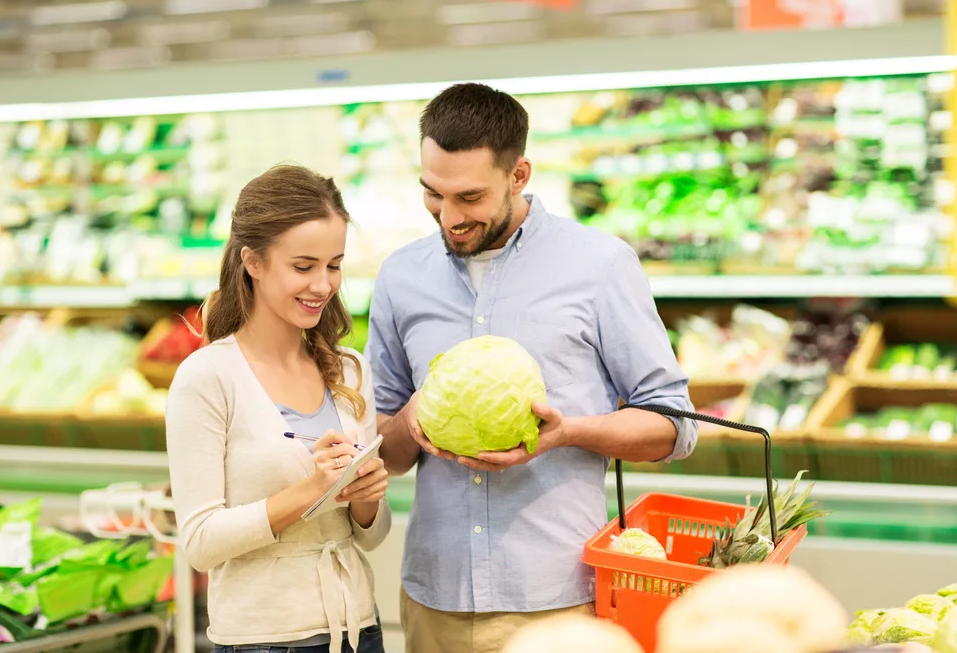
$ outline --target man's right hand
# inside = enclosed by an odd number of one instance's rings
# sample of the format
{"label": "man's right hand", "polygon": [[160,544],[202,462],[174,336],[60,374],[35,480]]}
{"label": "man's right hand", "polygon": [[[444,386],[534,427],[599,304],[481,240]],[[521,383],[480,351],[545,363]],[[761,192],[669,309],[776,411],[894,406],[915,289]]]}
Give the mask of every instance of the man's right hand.
{"label": "man's right hand", "polygon": [[437,457],[452,461],[456,459],[455,455],[447,451],[441,450],[435,447],[424,433],[418,420],[416,414],[416,410],[420,393],[416,391],[397,416],[399,418],[403,420],[406,427],[413,440],[426,452]]}

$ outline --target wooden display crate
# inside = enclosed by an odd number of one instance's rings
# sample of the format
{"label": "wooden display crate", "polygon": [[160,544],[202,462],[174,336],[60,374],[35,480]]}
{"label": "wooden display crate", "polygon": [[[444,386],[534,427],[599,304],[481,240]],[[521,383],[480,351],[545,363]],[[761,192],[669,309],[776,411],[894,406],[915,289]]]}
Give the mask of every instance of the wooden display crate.
{"label": "wooden display crate", "polygon": [[950,379],[920,378],[897,378],[876,369],[886,351],[893,346],[919,343],[952,344],[957,348],[957,310],[942,308],[914,308],[909,307],[887,311],[881,315],[880,323],[872,325],[862,339],[858,354],[849,361],[846,375],[858,383],[876,386],[888,386],[900,388],[957,387],[957,370]]}
{"label": "wooden display crate", "polygon": [[862,412],[873,412],[889,406],[916,407],[929,403],[957,404],[957,387],[894,387],[887,385],[867,385],[846,379],[834,383],[809,416],[809,430],[815,451],[817,478],[823,480],[909,484],[957,485],[957,433],[945,442],[934,442],[925,434],[912,434],[904,440],[892,440],[871,434],[857,438],[847,436],[839,425],[842,421]]}
{"label": "wooden display crate", "polygon": [[29,413],[13,412],[0,410],[0,445],[67,447],[75,446],[76,441],[75,416],[71,413]]}

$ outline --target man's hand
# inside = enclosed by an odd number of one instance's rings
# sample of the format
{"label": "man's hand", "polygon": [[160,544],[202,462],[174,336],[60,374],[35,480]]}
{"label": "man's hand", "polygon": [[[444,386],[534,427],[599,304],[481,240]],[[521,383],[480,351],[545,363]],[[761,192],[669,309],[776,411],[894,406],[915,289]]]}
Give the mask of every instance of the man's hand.
{"label": "man's hand", "polygon": [[498,472],[514,466],[524,464],[550,450],[564,445],[564,440],[566,424],[562,413],[556,409],[543,403],[533,402],[532,410],[542,421],[539,427],[539,441],[534,453],[529,454],[524,443],[518,447],[509,451],[480,453],[477,458],[461,457],[457,459],[460,464],[479,471]]}
{"label": "man's hand", "polygon": [[400,412],[399,417],[405,421],[407,428],[413,439],[424,451],[434,456],[448,460],[455,460],[454,454],[435,447],[423,432],[416,415],[416,409],[419,397],[419,393],[417,390]]}

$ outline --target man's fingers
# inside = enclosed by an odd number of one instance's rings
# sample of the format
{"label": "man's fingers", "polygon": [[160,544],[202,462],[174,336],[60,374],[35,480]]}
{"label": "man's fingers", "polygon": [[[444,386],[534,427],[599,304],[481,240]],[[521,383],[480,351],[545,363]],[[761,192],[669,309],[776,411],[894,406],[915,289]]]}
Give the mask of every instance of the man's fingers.
{"label": "man's fingers", "polygon": [[512,466],[523,463],[527,457],[527,453],[523,448],[505,452],[483,452],[478,455],[478,460],[495,466],[502,467]]}
{"label": "man's fingers", "polygon": [[473,458],[462,456],[457,459],[458,463],[469,468],[477,471],[496,472],[504,470],[506,468]]}

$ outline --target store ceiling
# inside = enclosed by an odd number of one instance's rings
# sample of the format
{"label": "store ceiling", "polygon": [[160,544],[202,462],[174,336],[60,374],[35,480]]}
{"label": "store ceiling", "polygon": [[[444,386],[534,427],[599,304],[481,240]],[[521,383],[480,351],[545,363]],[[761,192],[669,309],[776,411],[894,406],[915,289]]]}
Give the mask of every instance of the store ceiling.
{"label": "store ceiling", "polygon": [[[485,45],[585,37],[653,35],[734,27],[733,6],[738,0],[569,0],[575,6],[561,10],[547,8],[567,0],[463,0],[453,3],[436,0],[0,0],[0,75],[82,68],[105,69],[155,67],[195,61],[228,61],[332,55],[421,47]],[[906,18],[940,15],[945,0],[904,0]]]}

